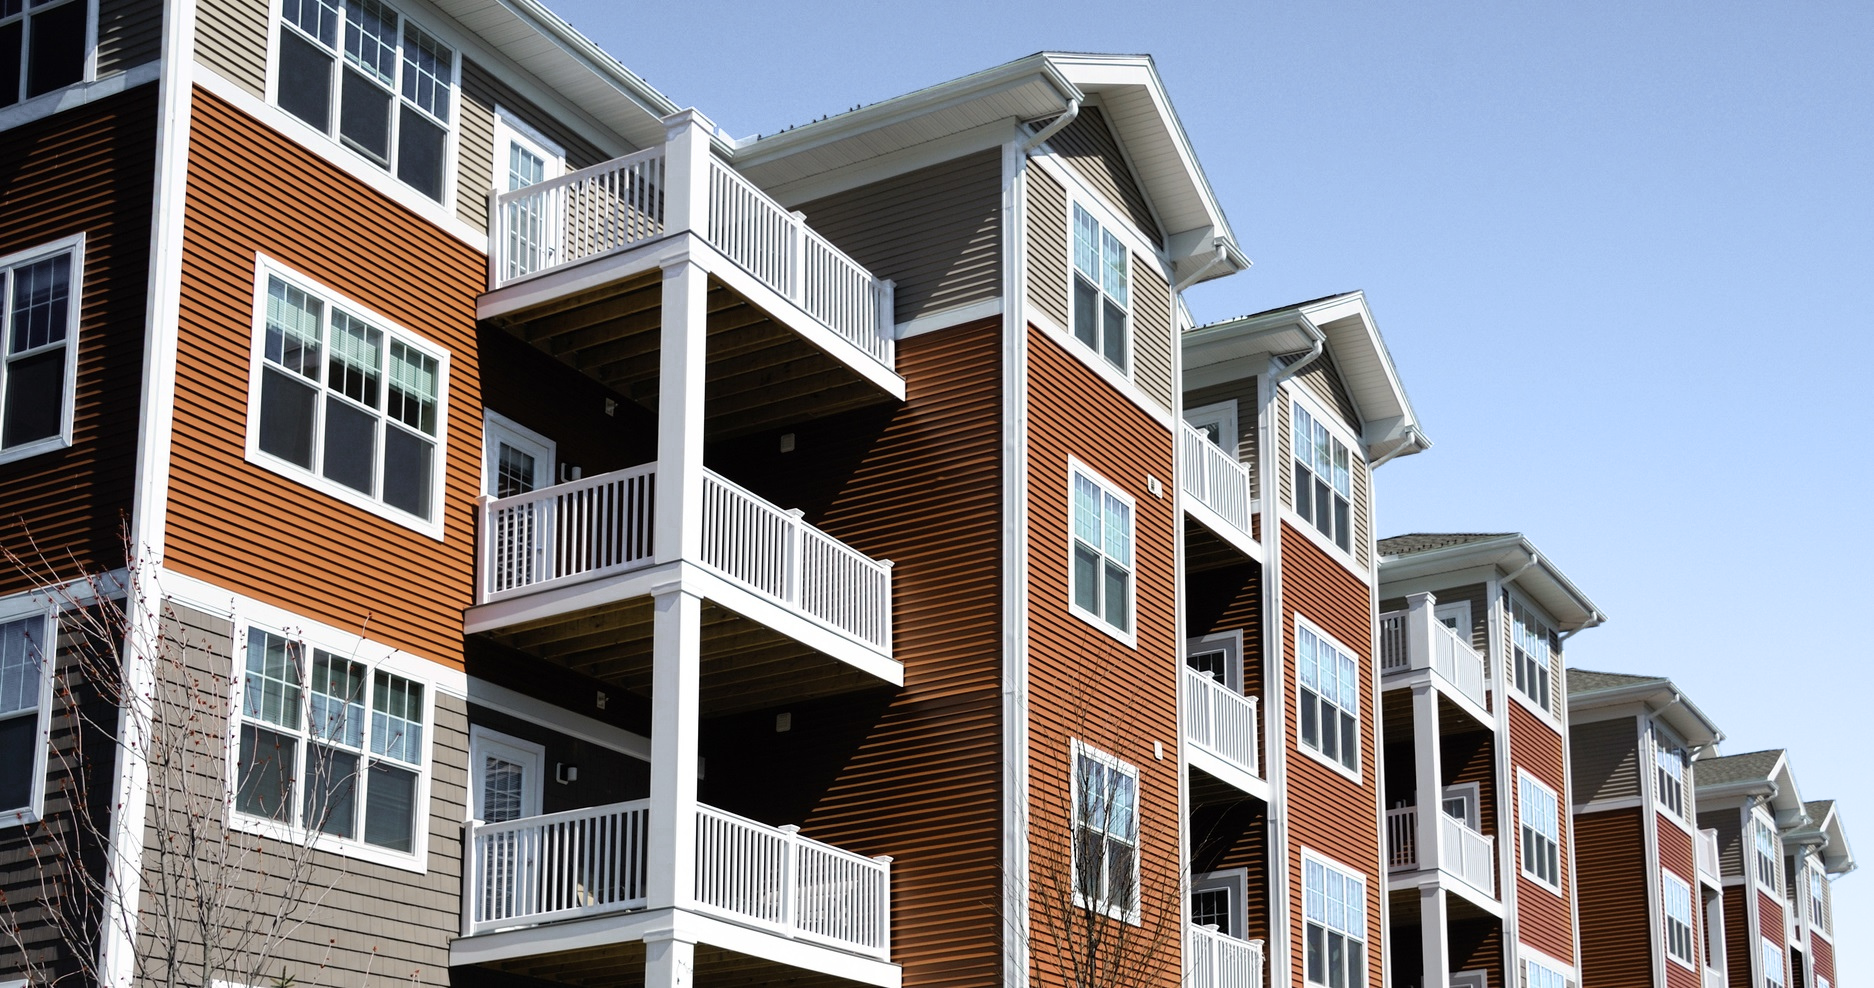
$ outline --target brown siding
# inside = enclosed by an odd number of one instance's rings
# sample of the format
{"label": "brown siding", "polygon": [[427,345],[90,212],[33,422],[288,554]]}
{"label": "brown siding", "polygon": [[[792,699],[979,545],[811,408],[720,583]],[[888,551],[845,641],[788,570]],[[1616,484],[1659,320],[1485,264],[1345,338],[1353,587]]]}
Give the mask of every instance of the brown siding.
{"label": "brown siding", "polygon": [[[1744,839],[1740,813],[1736,808],[1724,808],[1698,814],[1698,829],[1715,829],[1719,854],[1719,870],[1722,877],[1744,876]],[[1736,914],[1727,911],[1727,916]]]}
{"label": "brown siding", "polygon": [[[483,285],[483,256],[394,205],[299,147],[198,88],[196,95],[184,242],[181,320],[166,564],[339,628],[368,631],[371,638],[459,667],[462,653],[461,611],[471,600],[473,501],[479,489],[482,419],[472,302]],[[265,254],[450,352],[441,541],[371,514],[274,471],[245,462],[256,253]]]}
{"label": "brown siding", "polygon": [[148,63],[160,57],[162,34],[163,0],[99,0],[97,35],[97,70],[100,77]]}
{"label": "brown siding", "polygon": [[[1147,475],[1171,477],[1173,450],[1170,432],[1118,394],[1044,331],[1030,326],[1030,560],[1030,822],[1031,916],[1036,944],[1034,970],[1041,983],[1057,983],[1063,955],[1042,945],[1072,889],[1068,873],[1070,739],[1079,739],[1139,768],[1140,780],[1142,935],[1163,941],[1154,970],[1140,973],[1137,984],[1179,985],[1179,905],[1182,889],[1179,841],[1176,685],[1181,663],[1175,623],[1175,516],[1173,498],[1153,498],[1144,487]],[[1070,454],[1135,500],[1136,651],[1069,612]],[[1165,743],[1165,759],[1154,759],[1153,740]]]}
{"label": "brown siding", "polygon": [[[1491,731],[1475,730],[1462,733],[1446,733],[1441,736],[1441,766],[1445,775],[1444,785],[1448,786],[1475,782],[1479,789],[1479,816],[1480,832],[1488,837],[1496,834],[1496,810],[1498,801],[1494,736]],[[1447,705],[1441,716],[1442,723],[1449,724],[1455,715]]]}
{"label": "brown siding", "polygon": [[[1291,916],[1302,917],[1301,848],[1319,852],[1366,876],[1368,930],[1381,931],[1379,902],[1385,883],[1375,791],[1380,773],[1373,729],[1380,717],[1372,667],[1371,590],[1308,539],[1285,522],[1281,526],[1283,683],[1298,682],[1295,655],[1295,618],[1298,614],[1354,652],[1361,671],[1361,781],[1356,783],[1300,750],[1297,719],[1288,716],[1282,732],[1288,752],[1287,800],[1293,839],[1287,851],[1291,877]],[[1290,932],[1292,956],[1297,959],[1292,984],[1301,985],[1304,924],[1297,919]],[[1369,950],[1369,984],[1381,984],[1385,951]],[[1294,697],[1286,697],[1292,711]]]}
{"label": "brown siding", "polygon": [[1154,246],[1163,247],[1163,240],[1145,197],[1100,109],[1094,106],[1083,106],[1075,119],[1048,141],[1049,146],[1064,158],[1081,178],[1100,193],[1120,215],[1125,216]]}
{"label": "brown siding", "polygon": [[1502,927],[1499,921],[1489,918],[1469,920],[1448,920],[1449,958],[1453,971],[1482,970],[1486,973],[1486,988],[1504,988],[1503,967]]}
{"label": "brown siding", "polygon": [[1133,379],[1140,389],[1169,411],[1173,407],[1172,354],[1174,343],[1170,286],[1151,259],[1135,255],[1132,264],[1131,296],[1134,325],[1134,356]]}
{"label": "brown siding", "polygon": [[[1192,639],[1211,634],[1240,631],[1243,638],[1243,682],[1245,695],[1259,697],[1261,716],[1265,716],[1270,704],[1263,696],[1265,683],[1262,650],[1262,624],[1263,604],[1261,567],[1253,562],[1186,575],[1189,589],[1186,596],[1186,634]],[[1263,765],[1267,764],[1265,751]]]}
{"label": "brown siding", "polygon": [[1240,868],[1245,870],[1245,928],[1241,938],[1266,940],[1270,934],[1271,903],[1269,895],[1267,808],[1260,800],[1245,796],[1228,803],[1197,806],[1192,809],[1190,836],[1193,853],[1193,875]]}
{"label": "brown siding", "polygon": [[1041,167],[1031,162],[1026,169],[1028,187],[1026,229],[1027,294],[1029,303],[1054,318],[1064,330],[1069,327],[1069,221],[1067,203],[1063,187]]}
{"label": "brown siding", "polygon": [[1775,895],[1759,890],[1756,894],[1760,933],[1778,946],[1787,946],[1785,939],[1785,931],[1784,906]]}
{"label": "brown siding", "polygon": [[[1519,704],[1508,704],[1510,727],[1510,748],[1514,767],[1526,770],[1556,794],[1558,805],[1558,828],[1560,835],[1559,867],[1563,890],[1561,895],[1523,875],[1518,864],[1516,902],[1520,917],[1519,938],[1558,959],[1573,957],[1571,905],[1568,881],[1573,856],[1571,815],[1564,786],[1564,759],[1562,737],[1551,727]],[[1520,817],[1515,828],[1515,861],[1522,861]],[[1511,773],[1512,785],[1518,785],[1516,773]]]}
{"label": "brown siding", "polygon": [[209,0],[198,5],[195,58],[259,98],[265,98],[269,6],[267,0]]}
{"label": "brown siding", "polygon": [[1260,494],[1259,459],[1259,402],[1257,378],[1251,377],[1216,385],[1189,390],[1185,393],[1183,406],[1186,410],[1233,400],[1236,404],[1236,412],[1239,434],[1233,443],[1227,436],[1224,440],[1222,448],[1235,455],[1238,461],[1250,466],[1251,493],[1252,501]]}
{"label": "brown siding", "polygon": [[[1703,941],[1703,921],[1693,839],[1682,827],[1664,815],[1655,812],[1654,816],[1660,865],[1663,870],[1671,872],[1691,889],[1693,941],[1695,952]],[[1699,988],[1702,978],[1700,973],[1683,966],[1666,954],[1664,964],[1667,974],[1667,988]],[[1663,928],[1663,877],[1660,896]],[[1589,941],[1584,932],[1584,948]]]}
{"label": "brown siding", "polygon": [[1750,920],[1746,910],[1747,886],[1726,886],[1722,892],[1725,923],[1724,938],[1726,947],[1727,985],[1745,988],[1753,987],[1751,972],[1757,960],[1759,949],[1750,932]]}
{"label": "brown siding", "polygon": [[152,179],[155,158],[156,84],[150,84],[10,130],[0,144],[0,255],[26,249],[81,232],[86,236],[72,446],[0,464],[0,542],[26,556],[42,553],[50,572],[33,574],[0,566],[0,594],[24,590],[54,573],[75,578],[77,570],[115,569],[125,564],[122,526],[132,503],[144,335]]}
{"label": "brown siding", "polygon": [[992,149],[800,205],[808,224],[874,274],[895,281],[896,320],[900,322],[997,297],[1001,295],[1001,157],[999,149]]}
{"label": "brown siding", "polygon": [[1652,988],[1653,945],[1649,930],[1647,890],[1648,870],[1645,860],[1641,810],[1633,808],[1575,816],[1577,840],[1582,857],[1577,877],[1582,944],[1582,983],[1603,988]]}
{"label": "brown siding", "polygon": [[1569,762],[1575,804],[1582,805],[1600,800],[1637,797],[1640,793],[1637,723],[1630,716],[1616,719],[1571,725],[1569,733]]}
{"label": "brown siding", "polygon": [[1815,972],[1818,977],[1827,979],[1831,985],[1836,984],[1836,974],[1831,944],[1824,938],[1812,936],[1809,942]]}

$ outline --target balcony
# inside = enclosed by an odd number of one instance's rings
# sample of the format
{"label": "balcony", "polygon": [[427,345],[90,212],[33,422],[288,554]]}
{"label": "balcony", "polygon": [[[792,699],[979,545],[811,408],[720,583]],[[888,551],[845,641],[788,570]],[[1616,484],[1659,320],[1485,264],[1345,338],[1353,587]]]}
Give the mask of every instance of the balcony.
{"label": "balcony", "polygon": [[1178,466],[1181,489],[1186,496],[1186,509],[1207,528],[1244,554],[1257,559],[1261,558],[1255,530],[1255,504],[1252,492],[1250,468],[1211,441],[1208,436],[1186,422],[1180,421],[1180,457]]}
{"label": "balcony", "polygon": [[1721,885],[1721,875],[1717,831],[1713,829],[1704,829],[1697,832],[1696,851],[1697,868],[1700,878],[1715,886]]}
{"label": "balcony", "polygon": [[[882,961],[890,959],[890,857],[868,858],[801,836],[796,827],[773,827],[700,804],[696,808],[694,911],[743,927]],[[652,864],[647,858],[650,800],[633,801],[495,823],[471,823],[464,865],[463,935],[467,937],[646,909]]]}
{"label": "balcony", "polygon": [[1257,698],[1244,695],[1203,673],[1187,667],[1183,718],[1185,739],[1190,746],[1193,764],[1226,781],[1247,781],[1252,792],[1261,793],[1258,745],[1259,727]]}
{"label": "balcony", "polygon": [[[1454,817],[1440,812],[1440,843],[1437,858],[1439,870],[1457,878],[1489,899],[1495,899],[1495,861],[1494,838],[1472,830]],[[1387,813],[1389,870],[1395,872],[1421,870],[1418,848],[1418,810],[1414,805],[1391,809]]]}
{"label": "balcony", "polygon": [[1262,988],[1264,981],[1264,943],[1260,940],[1240,940],[1217,931],[1214,926],[1187,926],[1186,967],[1187,975],[1184,984],[1192,988]]}
{"label": "balcony", "polygon": [[1455,631],[1431,617],[1431,602],[1427,598],[1421,618],[1415,618],[1412,609],[1386,612],[1380,615],[1380,648],[1382,677],[1422,670],[1434,671],[1454,695],[1471,704],[1466,710],[1487,726],[1491,723],[1487,715],[1486,663],[1483,657]]}

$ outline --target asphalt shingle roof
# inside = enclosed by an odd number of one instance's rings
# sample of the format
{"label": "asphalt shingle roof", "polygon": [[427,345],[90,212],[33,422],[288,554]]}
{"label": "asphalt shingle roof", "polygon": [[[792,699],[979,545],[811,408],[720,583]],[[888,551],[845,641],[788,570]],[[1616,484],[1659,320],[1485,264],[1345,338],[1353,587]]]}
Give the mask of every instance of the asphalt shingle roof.
{"label": "asphalt shingle roof", "polygon": [[1377,546],[1381,555],[1402,555],[1459,545],[1504,538],[1516,533],[1413,533],[1381,539]]}
{"label": "asphalt shingle roof", "polygon": [[1830,799],[1807,801],[1803,804],[1805,812],[1819,825],[1825,818],[1834,805],[1835,801]]}
{"label": "asphalt shingle roof", "polygon": [[1771,749],[1762,751],[1699,760],[1694,762],[1695,782],[1700,786],[1721,784],[1740,781],[1768,779],[1778,760],[1784,755],[1785,749]]}
{"label": "asphalt shingle roof", "polygon": [[1663,683],[1667,681],[1662,677],[1613,673],[1571,668],[1566,671],[1567,692],[1571,695],[1649,683]]}

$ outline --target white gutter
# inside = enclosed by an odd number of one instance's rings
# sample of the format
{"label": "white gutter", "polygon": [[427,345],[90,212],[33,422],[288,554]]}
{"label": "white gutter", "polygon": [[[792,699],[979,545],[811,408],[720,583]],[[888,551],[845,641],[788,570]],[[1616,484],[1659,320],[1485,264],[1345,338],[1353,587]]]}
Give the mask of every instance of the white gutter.
{"label": "white gutter", "polygon": [[1174,292],[1179,294],[1202,279],[1218,266],[1225,263],[1229,260],[1229,251],[1226,243],[1220,239],[1214,243],[1215,253],[1210,261],[1186,278],[1173,285]]}
{"label": "white gutter", "polygon": [[1070,98],[1064,111],[1046,126],[1023,143],[1021,150],[1024,155],[1029,153],[1070,124],[1077,116],[1081,106],[1081,99],[1076,96]]}
{"label": "white gutter", "polygon": [[1430,444],[1415,424],[1406,427],[1405,434],[1400,443],[1393,449],[1376,461],[1372,462],[1368,468],[1369,472],[1377,469],[1394,458],[1402,454],[1409,448],[1415,448],[1420,451],[1428,449]]}
{"label": "white gutter", "polygon": [[1305,356],[1272,373],[1269,383],[1269,390],[1272,395],[1278,386],[1294,376],[1324,353],[1326,334],[1305,317],[1299,317],[1299,325],[1305,335],[1314,341]]}

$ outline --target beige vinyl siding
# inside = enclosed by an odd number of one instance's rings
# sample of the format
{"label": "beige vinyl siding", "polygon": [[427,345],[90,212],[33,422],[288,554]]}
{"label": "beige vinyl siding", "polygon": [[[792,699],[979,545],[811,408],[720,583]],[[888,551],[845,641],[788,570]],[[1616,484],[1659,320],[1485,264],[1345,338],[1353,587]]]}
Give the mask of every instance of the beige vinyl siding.
{"label": "beige vinyl siding", "polygon": [[1623,717],[1617,719],[1572,725],[1569,734],[1570,769],[1574,799],[1578,805],[1601,800],[1637,797],[1641,792],[1640,763],[1636,723],[1632,718]]}
{"label": "beige vinyl siding", "polygon": [[1232,443],[1227,436],[1221,446],[1250,468],[1251,497],[1252,502],[1259,496],[1260,480],[1258,469],[1259,436],[1258,421],[1259,400],[1257,379],[1252,377],[1187,391],[1184,397],[1184,409],[1198,408],[1229,401],[1235,401],[1238,435]]}
{"label": "beige vinyl siding", "polygon": [[[323,851],[310,852],[310,868],[296,917],[304,924],[293,926],[264,971],[233,969],[218,973],[251,984],[271,983],[283,972],[305,983],[358,984],[380,976],[416,985],[448,985],[448,944],[460,928],[460,861],[462,822],[466,817],[467,745],[466,700],[436,693],[430,755],[430,795],[426,809],[429,834],[427,871],[417,873]],[[187,676],[216,690],[230,690],[235,668],[232,622],[165,600],[164,639],[180,661],[162,674]],[[281,898],[278,869],[290,849],[279,841],[210,827],[196,856],[198,860],[227,861],[225,878],[239,887],[263,888],[258,908],[273,911],[293,900]],[[166,794],[153,788],[146,834],[146,872],[160,868],[158,815]],[[228,769],[225,749],[204,753],[195,784],[224,788]],[[139,953],[151,956],[153,922],[144,925]],[[145,911],[163,887],[159,881],[145,880]],[[241,925],[248,917],[243,899],[233,896],[226,901],[243,905],[227,922]],[[205,707],[214,717],[226,718],[228,706],[211,702]],[[165,972],[151,970],[148,979],[162,981]],[[221,855],[224,840],[237,845]]]}
{"label": "beige vinyl siding", "polygon": [[1132,263],[1131,299],[1134,337],[1133,383],[1167,410],[1172,409],[1172,349],[1174,345],[1169,282],[1159,274],[1155,262],[1135,254]]}
{"label": "beige vinyl siding", "polygon": [[[1733,807],[1698,814],[1698,828],[1716,830],[1719,855],[1719,870],[1722,877],[1735,877],[1744,875],[1744,836],[1740,812]],[[1731,917],[1727,911],[1727,921]]]}
{"label": "beige vinyl siding", "polygon": [[1289,399],[1279,391],[1273,403],[1276,409],[1276,425],[1277,453],[1274,467],[1276,471],[1281,505],[1292,509],[1294,505],[1294,475],[1292,463],[1292,412]]}
{"label": "beige vinyl siding", "polygon": [[269,5],[266,0],[204,0],[197,6],[196,57],[199,62],[213,69],[259,98],[265,99],[266,66]]}
{"label": "beige vinyl siding", "polygon": [[566,156],[566,169],[577,170],[601,163],[610,157],[579,133],[520,94],[475,60],[463,57],[461,71],[461,135],[458,148],[457,208],[459,217],[477,229],[487,229],[488,195],[494,186],[493,126],[497,106],[559,146]]}
{"label": "beige vinyl siding", "polygon": [[163,11],[163,0],[99,0],[97,34],[97,73],[100,78],[154,61],[160,57]]}
{"label": "beige vinyl siding", "polygon": [[1353,553],[1358,564],[1363,568],[1371,565],[1371,526],[1372,504],[1370,477],[1363,449],[1358,442],[1350,452],[1350,468],[1352,493]]}
{"label": "beige vinyl siding", "polygon": [[993,149],[801,204],[807,223],[875,275],[895,281],[896,321],[900,322],[999,297],[1001,290],[1001,152]]}
{"label": "beige vinyl siding", "polygon": [[490,104],[466,98],[459,101],[456,192],[458,217],[473,228],[486,230],[489,220],[489,194],[493,189],[494,107]]}
{"label": "beige vinyl siding", "polygon": [[[1294,378],[1325,408],[1333,410],[1347,430],[1358,436],[1362,430],[1362,425],[1350,395],[1333,362],[1331,354],[1324,353],[1303,368]],[[1284,364],[1293,362],[1289,357],[1283,357]]]}
{"label": "beige vinyl siding", "polygon": [[1156,247],[1163,248],[1163,239],[1145,197],[1100,109],[1091,105],[1082,107],[1075,119],[1048,141],[1049,147],[1062,157],[1084,181],[1110,203],[1116,213],[1127,218],[1138,231]]}
{"label": "beige vinyl siding", "polygon": [[1026,169],[1028,191],[1026,224],[1027,294],[1029,303],[1054,319],[1063,330],[1069,327],[1068,208],[1064,187],[1039,166],[1030,161]]}

